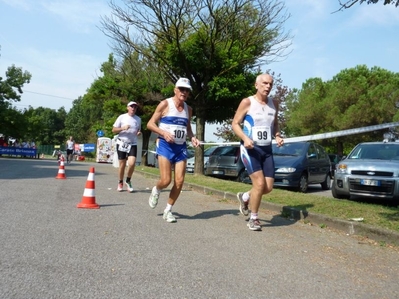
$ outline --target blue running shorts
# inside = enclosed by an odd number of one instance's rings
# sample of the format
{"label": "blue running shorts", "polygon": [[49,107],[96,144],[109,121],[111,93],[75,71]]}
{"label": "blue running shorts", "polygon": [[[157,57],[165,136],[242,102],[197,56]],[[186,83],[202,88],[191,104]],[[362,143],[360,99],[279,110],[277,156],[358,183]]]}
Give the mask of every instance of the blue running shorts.
{"label": "blue running shorts", "polygon": [[264,146],[259,146],[255,145],[254,149],[246,149],[241,143],[240,149],[240,153],[242,161],[247,170],[248,174],[250,175],[255,172],[261,170],[263,171],[264,177],[268,177],[273,178],[275,177],[275,169],[273,156],[272,149],[272,145]]}
{"label": "blue running shorts", "polygon": [[164,157],[169,160],[172,164],[174,164],[181,161],[187,160],[187,147],[186,143],[182,144],[168,143],[165,139],[161,138],[158,138],[156,142],[156,154],[160,156]]}

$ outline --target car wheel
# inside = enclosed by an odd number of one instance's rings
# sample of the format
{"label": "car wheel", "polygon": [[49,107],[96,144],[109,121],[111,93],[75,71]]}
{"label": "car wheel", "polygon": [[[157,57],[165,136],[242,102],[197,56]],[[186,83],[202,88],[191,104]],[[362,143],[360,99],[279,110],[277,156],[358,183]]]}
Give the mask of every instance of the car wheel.
{"label": "car wheel", "polygon": [[303,173],[300,178],[298,187],[298,191],[303,192],[301,193],[306,193],[308,188],[308,178],[306,173]]}
{"label": "car wheel", "polygon": [[321,183],[321,186],[323,190],[329,190],[331,185],[331,178],[329,174],[327,174],[325,179],[324,182]]}
{"label": "car wheel", "polygon": [[331,189],[332,193],[332,196],[337,199],[346,199],[349,197],[345,196],[344,196],[340,194],[336,191],[335,184],[335,180],[334,182],[333,180]]}
{"label": "car wheel", "polygon": [[241,170],[237,178],[237,182],[248,183],[250,179],[249,178],[248,172],[244,169],[245,170]]}

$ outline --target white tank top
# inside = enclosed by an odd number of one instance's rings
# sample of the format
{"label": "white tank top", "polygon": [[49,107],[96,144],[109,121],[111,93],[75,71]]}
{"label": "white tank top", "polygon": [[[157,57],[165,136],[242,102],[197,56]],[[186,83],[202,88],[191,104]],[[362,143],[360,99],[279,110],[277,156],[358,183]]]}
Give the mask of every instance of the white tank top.
{"label": "white tank top", "polygon": [[187,132],[187,127],[189,119],[189,115],[188,108],[186,103],[184,103],[184,108],[181,112],[177,110],[173,98],[169,98],[165,100],[167,100],[168,104],[168,111],[167,115],[161,117],[159,125],[159,128],[168,132],[174,135],[174,139],[176,144],[183,144],[186,142]]}
{"label": "white tank top", "polygon": [[263,104],[259,103],[252,95],[249,99],[251,103],[248,111],[244,119],[243,130],[244,134],[250,138],[254,141],[256,145],[262,146],[266,146],[271,144],[275,117],[276,113],[276,109],[272,99],[269,97],[267,103]]}
{"label": "white tank top", "polygon": [[74,148],[74,141],[68,140],[67,141],[67,149],[69,150],[73,150]]}

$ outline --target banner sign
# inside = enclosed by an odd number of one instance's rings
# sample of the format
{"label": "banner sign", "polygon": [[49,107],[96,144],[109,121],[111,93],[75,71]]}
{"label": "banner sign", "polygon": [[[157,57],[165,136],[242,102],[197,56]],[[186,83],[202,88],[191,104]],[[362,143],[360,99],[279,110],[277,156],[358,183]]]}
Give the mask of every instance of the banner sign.
{"label": "banner sign", "polygon": [[28,148],[24,148],[8,147],[4,147],[0,146],[0,154],[10,155],[27,156],[36,156],[37,150],[38,149]]}
{"label": "banner sign", "polygon": [[83,152],[94,152],[95,150],[95,144],[80,144],[81,150]]}

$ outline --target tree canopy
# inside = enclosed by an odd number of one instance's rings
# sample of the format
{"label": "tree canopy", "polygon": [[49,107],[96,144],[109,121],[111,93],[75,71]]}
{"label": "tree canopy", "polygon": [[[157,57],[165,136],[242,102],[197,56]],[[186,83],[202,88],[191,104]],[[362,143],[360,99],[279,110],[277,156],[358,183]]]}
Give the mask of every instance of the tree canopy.
{"label": "tree canopy", "polygon": [[[193,107],[196,123],[196,135],[203,140],[205,133],[205,123],[221,122],[233,115],[239,101],[252,91],[253,83],[261,65],[284,56],[284,52],[290,45],[290,37],[283,29],[283,24],[289,18],[283,2],[277,0],[269,1],[230,0],[222,1],[207,0],[189,1],[173,0],[169,1],[147,0],[136,0],[134,1],[125,1],[126,8],[119,7],[111,0],[112,17],[102,17],[103,32],[113,40],[116,53],[122,57],[128,57],[135,53],[143,57],[150,63],[155,64],[159,72],[163,74],[171,85],[180,77],[186,77],[191,80],[193,91],[188,103]],[[202,165],[202,156],[196,154],[197,164]]]}
{"label": "tree canopy", "polygon": [[31,78],[31,74],[27,71],[23,71],[22,68],[17,67],[13,65],[7,68],[6,74],[6,78],[4,79],[0,76],[0,103],[7,101],[20,101],[21,94],[23,93],[22,87],[23,87],[25,83],[29,83]]}
{"label": "tree canopy", "polygon": [[0,75],[0,123],[1,133],[7,136],[14,133],[18,131],[21,126],[16,124],[22,124],[22,119],[20,119],[20,115],[12,106],[12,102],[19,102],[21,98],[21,94],[23,93],[23,89],[24,84],[29,83],[31,78],[31,74],[14,65],[7,68],[5,75],[5,80]]}
{"label": "tree canopy", "polygon": [[[287,109],[286,113],[287,123],[287,136],[298,136],[329,132],[399,121],[399,73],[394,73],[378,67],[369,68],[363,64],[353,68],[343,70],[335,76],[331,80],[324,82],[319,78],[310,78],[302,85],[302,89],[294,91],[287,99]],[[367,140],[382,140],[382,131],[371,132],[371,133],[347,136],[334,139],[323,140],[323,145],[333,147],[339,153],[352,147],[358,143]]]}

